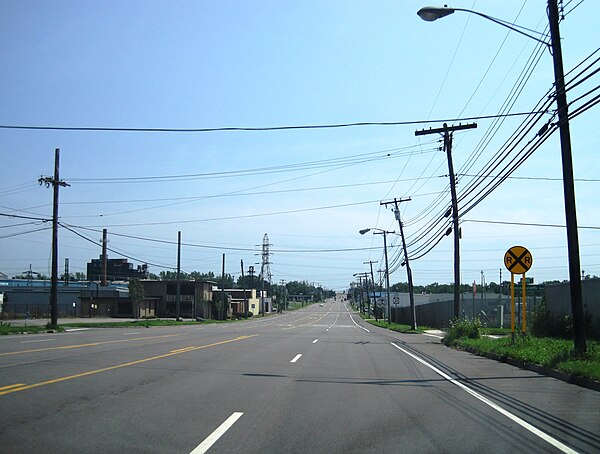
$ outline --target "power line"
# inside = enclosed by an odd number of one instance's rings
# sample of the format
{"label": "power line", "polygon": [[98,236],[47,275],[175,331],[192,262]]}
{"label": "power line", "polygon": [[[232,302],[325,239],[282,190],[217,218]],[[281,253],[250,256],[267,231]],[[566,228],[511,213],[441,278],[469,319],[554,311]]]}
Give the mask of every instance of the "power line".
{"label": "power line", "polygon": [[[514,222],[502,221],[482,220],[466,219],[462,221],[465,222],[483,223],[494,224],[509,225],[532,226],[543,227],[562,228],[566,228],[566,225],[553,224],[533,223]],[[584,226],[578,225],[578,229],[583,229],[600,230],[600,226]]]}
{"label": "power line", "polygon": [[309,125],[297,125],[262,127],[226,127],[204,128],[163,128],[99,127],[61,126],[10,125],[0,125],[0,129],[28,130],[75,131],[106,132],[139,132],[184,133],[220,132],[243,131],[254,132],[267,131],[312,129],[327,129],[353,127],[376,126],[400,126],[461,121],[483,120],[504,117],[528,116],[532,112],[519,112],[500,115],[486,115],[447,119],[419,120],[384,122],[362,122],[331,124]]}

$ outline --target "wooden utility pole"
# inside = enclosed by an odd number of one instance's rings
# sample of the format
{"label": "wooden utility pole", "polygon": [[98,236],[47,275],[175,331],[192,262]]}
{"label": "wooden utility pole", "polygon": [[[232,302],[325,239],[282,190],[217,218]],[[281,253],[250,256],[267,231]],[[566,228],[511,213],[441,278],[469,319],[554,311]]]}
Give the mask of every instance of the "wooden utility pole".
{"label": "wooden utility pole", "polygon": [[107,286],[107,228],[103,229],[102,246],[102,269],[103,271],[101,284],[103,287]]}
{"label": "wooden utility pole", "polygon": [[452,133],[457,130],[472,129],[477,127],[476,123],[454,126],[448,126],[445,122],[442,128],[423,130],[415,132],[415,136],[427,135],[436,133],[443,135],[444,150],[446,151],[448,164],[452,204],[453,227],[454,233],[454,318],[460,318],[460,266],[459,239],[460,239],[458,206],[456,188],[456,181],[453,166],[452,156],[451,152],[452,148]]}
{"label": "wooden utility pole", "polygon": [[394,198],[392,201],[384,202],[380,202],[380,205],[386,206],[393,203],[394,205],[394,212],[396,220],[398,221],[403,248],[404,256],[404,265],[406,266],[409,291],[409,297],[411,316],[411,330],[417,330],[416,311],[414,297],[414,289],[413,284],[412,271],[410,267],[405,238],[403,230],[403,226],[399,209],[399,203],[411,201],[411,198],[399,199]]}
{"label": "wooden utility pole", "polygon": [[243,259],[241,259],[241,274],[243,289],[243,297],[244,313],[244,317],[247,318],[248,310],[248,303],[246,293],[246,287],[244,273],[244,268]]}
{"label": "wooden utility pole", "polygon": [[221,293],[222,298],[221,305],[221,315],[220,319],[223,320],[227,318],[226,306],[225,299],[226,298],[225,291],[225,253],[223,253],[222,260],[222,271],[221,288],[222,286]]}
{"label": "wooden utility pole", "polygon": [[181,231],[178,231],[178,238],[177,257],[177,261],[176,284],[176,319],[178,322],[181,318],[180,312],[181,298],[180,275],[181,253]]}
{"label": "wooden utility pole", "polygon": [[56,328],[58,324],[58,290],[57,286],[58,278],[58,218],[59,196],[59,187],[71,186],[60,179],[59,174],[60,148],[55,148],[55,155],[54,177],[40,177],[38,181],[40,185],[44,184],[48,187],[53,186],[53,207],[52,230],[52,247],[51,280],[51,295],[50,299],[51,327]]}
{"label": "wooden utility pole", "polygon": [[[375,293],[375,284],[373,272],[373,263],[379,263],[376,261],[366,261],[368,262],[363,262],[363,264],[369,264],[370,266],[370,271],[371,279],[373,290],[373,300],[372,304],[374,307],[374,311],[377,311]],[[371,304],[369,304],[369,298],[368,300],[368,314],[370,315],[369,309],[370,309]],[[367,279],[367,298],[368,296],[368,277]]]}

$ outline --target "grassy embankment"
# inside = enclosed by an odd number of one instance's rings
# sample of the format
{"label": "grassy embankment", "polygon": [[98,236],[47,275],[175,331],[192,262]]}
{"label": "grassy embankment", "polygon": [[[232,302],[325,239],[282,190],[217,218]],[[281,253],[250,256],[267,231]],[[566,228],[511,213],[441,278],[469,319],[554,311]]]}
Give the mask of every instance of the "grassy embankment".
{"label": "grassy embankment", "polygon": [[509,330],[496,331],[496,335],[503,332],[508,335],[497,338],[486,336],[486,329],[481,327],[478,321],[463,320],[457,323],[453,323],[447,330],[443,342],[449,346],[466,350],[481,355],[492,355],[502,358],[509,358],[527,364],[539,365],[545,368],[557,370],[572,375],[585,377],[593,380],[600,381],[600,342],[587,339],[587,352],[583,354],[577,354],[574,349],[572,340],[552,337],[539,337],[528,335],[524,337],[517,333],[513,342]]}

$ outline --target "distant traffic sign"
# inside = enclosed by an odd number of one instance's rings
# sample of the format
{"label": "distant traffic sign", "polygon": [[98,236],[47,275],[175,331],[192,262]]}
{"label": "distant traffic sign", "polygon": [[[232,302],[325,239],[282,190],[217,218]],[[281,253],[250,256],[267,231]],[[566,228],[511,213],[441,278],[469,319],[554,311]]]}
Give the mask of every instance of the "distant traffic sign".
{"label": "distant traffic sign", "polygon": [[527,272],[531,267],[533,263],[533,258],[531,252],[523,246],[512,246],[505,254],[504,259],[504,263],[507,269],[513,274],[523,274]]}

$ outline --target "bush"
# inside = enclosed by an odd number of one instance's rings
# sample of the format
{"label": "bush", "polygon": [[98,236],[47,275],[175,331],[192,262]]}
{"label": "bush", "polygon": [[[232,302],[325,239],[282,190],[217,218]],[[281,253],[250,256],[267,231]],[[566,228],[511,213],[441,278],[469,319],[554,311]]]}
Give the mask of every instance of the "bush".
{"label": "bush", "polygon": [[[571,315],[555,315],[546,310],[544,303],[534,309],[530,317],[529,329],[532,335],[539,337],[549,337],[567,339],[573,338],[573,320]],[[585,312],[584,317],[584,322],[586,337],[594,339],[600,339],[600,318],[593,319],[589,312]]]}
{"label": "bush", "polygon": [[247,312],[241,312],[235,313],[233,314],[233,318],[240,320],[240,319],[251,318],[253,315],[253,313],[249,311]]}
{"label": "bush", "polygon": [[457,340],[464,337],[472,339],[476,339],[480,338],[480,332],[482,325],[479,318],[471,319],[466,318],[464,319],[452,319],[443,339],[443,343],[448,346],[451,345],[455,345]]}

